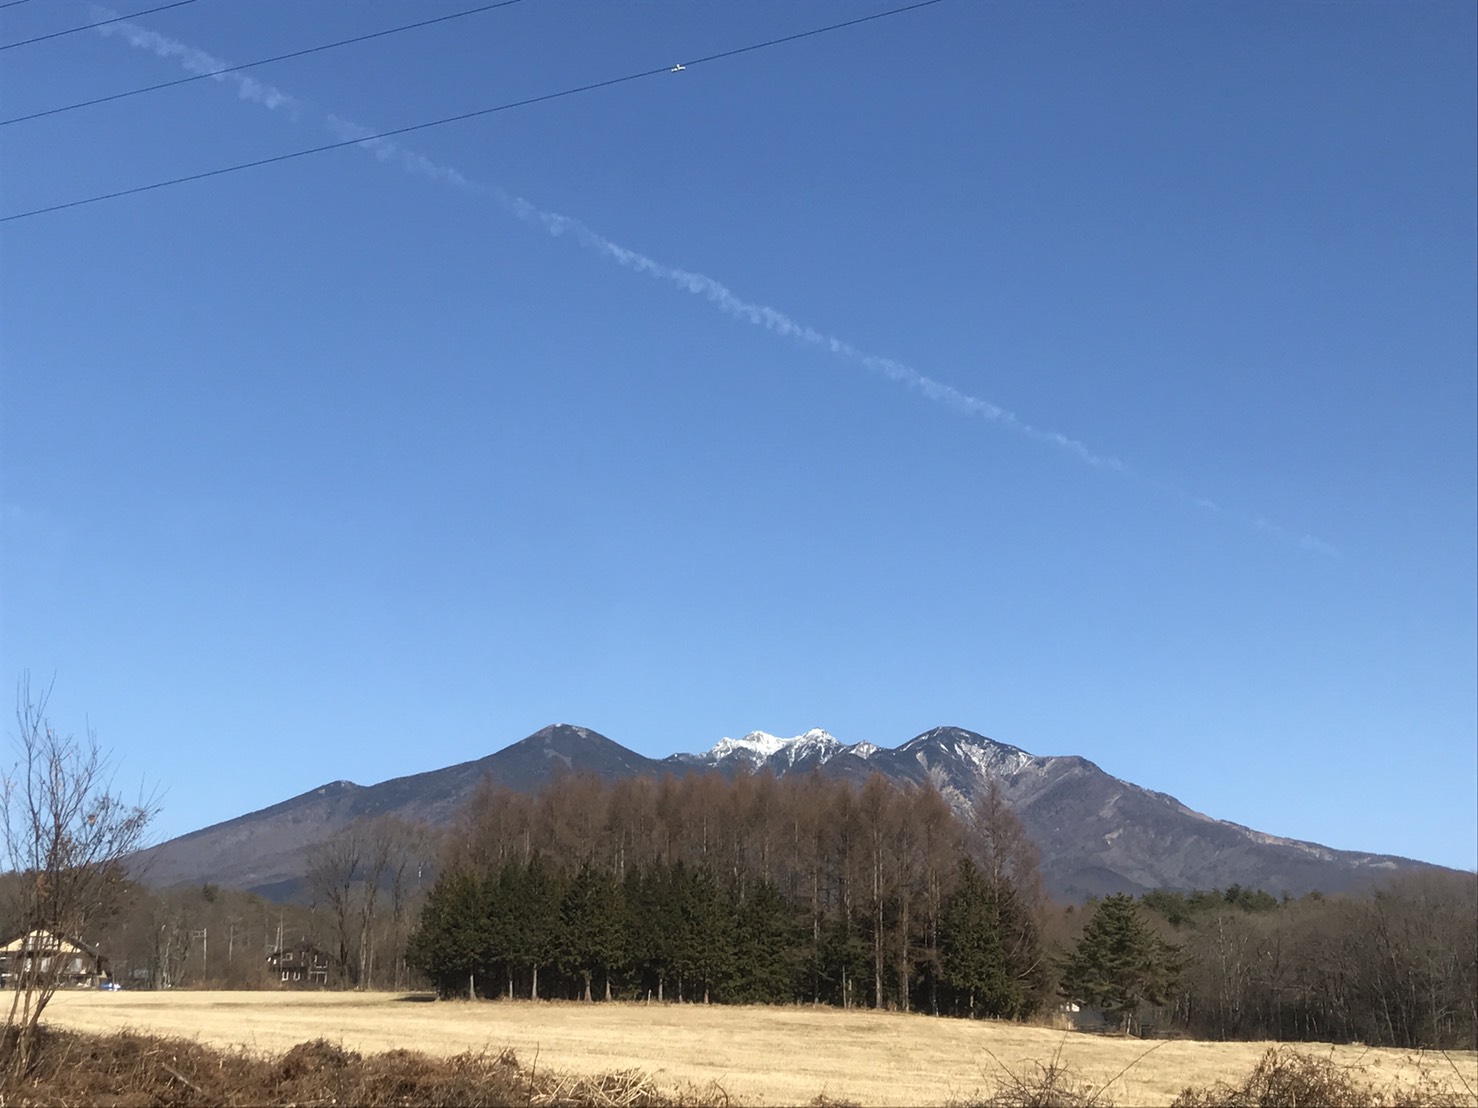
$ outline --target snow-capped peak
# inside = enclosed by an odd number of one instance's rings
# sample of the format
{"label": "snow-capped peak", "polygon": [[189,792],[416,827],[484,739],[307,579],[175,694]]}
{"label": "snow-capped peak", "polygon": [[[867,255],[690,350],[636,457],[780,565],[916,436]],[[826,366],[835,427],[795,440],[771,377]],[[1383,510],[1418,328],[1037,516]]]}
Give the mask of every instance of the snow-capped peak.
{"label": "snow-capped peak", "polygon": [[816,744],[827,745],[839,742],[824,729],[812,728],[791,741],[800,744]]}
{"label": "snow-capped peak", "polygon": [[776,753],[789,741],[762,731],[753,731],[738,739],[723,737],[707,754],[716,759],[722,759],[738,754],[748,755],[756,760],[762,760]]}
{"label": "snow-capped peak", "polygon": [[779,737],[762,731],[753,731],[738,739],[724,737],[708,751],[708,756],[716,761],[735,756],[743,756],[757,763],[768,760],[783,751],[787,762],[793,765],[799,758],[818,751],[824,760],[841,747],[840,743],[824,729],[813,728],[800,735],[788,738]]}

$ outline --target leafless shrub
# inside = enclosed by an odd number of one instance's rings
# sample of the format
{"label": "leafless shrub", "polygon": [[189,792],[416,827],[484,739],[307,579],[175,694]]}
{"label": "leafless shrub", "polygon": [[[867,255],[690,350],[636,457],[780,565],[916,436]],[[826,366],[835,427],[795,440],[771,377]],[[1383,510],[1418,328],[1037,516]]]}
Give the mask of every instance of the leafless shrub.
{"label": "leafless shrub", "polygon": [[1062,1061],[1060,1047],[1046,1063],[1033,1060],[1025,1067],[1013,1070],[990,1054],[1000,1074],[994,1090],[986,1094],[976,1094],[962,1100],[953,1098],[949,1103],[950,1108],[1113,1108],[1114,1102],[1106,1097],[1108,1084],[1096,1087]]}
{"label": "leafless shrub", "polygon": [[1478,1108],[1478,1100],[1469,1089],[1459,1093],[1437,1081],[1425,1068],[1414,1083],[1381,1083],[1373,1080],[1365,1067],[1357,1064],[1341,1065],[1333,1060],[1285,1047],[1270,1048],[1247,1079],[1238,1087],[1222,1081],[1201,1088],[1187,1087],[1172,1103],[1172,1108],[1318,1108],[1324,1106],[1343,1108]]}

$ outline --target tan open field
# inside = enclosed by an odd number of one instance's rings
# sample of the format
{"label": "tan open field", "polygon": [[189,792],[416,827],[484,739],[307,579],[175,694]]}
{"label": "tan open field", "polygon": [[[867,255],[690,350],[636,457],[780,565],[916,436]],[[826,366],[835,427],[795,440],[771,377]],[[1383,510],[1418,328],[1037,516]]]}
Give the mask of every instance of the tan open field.
{"label": "tan open field", "polygon": [[[52,1025],[97,1032],[131,1029],[274,1053],[320,1036],[362,1053],[404,1048],[445,1055],[469,1050],[515,1048],[523,1064],[587,1074],[639,1067],[665,1088],[716,1081],[744,1105],[805,1104],[820,1094],[870,1105],[937,1104],[995,1086],[998,1062],[1015,1070],[1055,1053],[1095,1085],[1117,1078],[1109,1095],[1119,1105],[1165,1104],[1185,1085],[1242,1080],[1269,1044],[1178,1041],[1151,1043],[998,1023],[810,1007],[775,1008],[506,1001],[434,1001],[382,993],[104,992],[58,993],[45,1015]],[[1478,1053],[1416,1056],[1406,1052],[1346,1046],[1307,1046],[1343,1064],[1358,1062],[1374,1074],[1413,1082],[1421,1068],[1460,1091],[1459,1074],[1478,1090]]]}

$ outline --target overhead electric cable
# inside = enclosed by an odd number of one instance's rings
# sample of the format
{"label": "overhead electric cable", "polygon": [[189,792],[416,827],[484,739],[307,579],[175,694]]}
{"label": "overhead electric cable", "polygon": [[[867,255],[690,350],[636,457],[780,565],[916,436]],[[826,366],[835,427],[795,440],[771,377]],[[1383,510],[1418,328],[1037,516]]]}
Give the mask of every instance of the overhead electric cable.
{"label": "overhead electric cable", "polygon": [[936,5],[945,0],[919,0],[912,4],[704,56],[675,66],[667,65],[502,104],[321,145],[80,199],[1,216],[0,224],[65,210],[335,150],[551,101],[721,60]]}
{"label": "overhead electric cable", "polygon": [[174,2],[122,16],[118,16],[85,25],[81,25],[19,41],[0,45],[0,50],[7,50],[40,42],[130,19],[163,11],[196,2],[196,0],[174,0]]}
{"label": "overhead electric cable", "polygon": [[263,65],[304,56],[494,10],[523,2],[523,0],[499,0],[501,1],[429,19],[335,41],[245,63],[225,67],[140,88],[120,92],[0,121],[1,126],[27,121],[202,80]]}
{"label": "overhead electric cable", "polygon": [[6,2],[0,4],[0,9],[8,8],[29,2],[31,0],[6,0]]}

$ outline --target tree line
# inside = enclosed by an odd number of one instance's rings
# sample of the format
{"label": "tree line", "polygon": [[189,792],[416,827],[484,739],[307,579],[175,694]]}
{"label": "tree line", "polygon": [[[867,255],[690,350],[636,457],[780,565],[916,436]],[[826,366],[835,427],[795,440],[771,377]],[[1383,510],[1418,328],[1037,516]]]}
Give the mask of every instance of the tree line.
{"label": "tree line", "polygon": [[1361,895],[1325,898],[1316,893],[1293,901],[1235,887],[1222,893],[1178,894],[1164,891],[1145,895],[1142,903],[1178,950],[1179,980],[1165,1011],[1170,1022],[1202,1038],[1350,1041],[1382,1046],[1473,1049],[1478,1046],[1478,876],[1434,871],[1400,877]]}
{"label": "tree line", "polygon": [[763,774],[727,779],[713,775],[614,781],[568,776],[535,796],[484,785],[446,837],[439,876],[409,942],[407,960],[443,994],[821,1003],[1021,1019],[1071,1000],[1105,1011],[1112,1019],[1210,1038],[1350,1041],[1405,1047],[1472,1047],[1478,1043],[1478,877],[1434,872],[1397,880],[1359,895],[1291,898],[1248,888],[1117,896],[1079,906],[1053,904],[1043,895],[1036,851],[992,782],[962,818],[933,787],[897,787],[878,776],[856,783]]}
{"label": "tree line", "polygon": [[1039,928],[1042,895],[1034,850],[997,790],[989,789],[967,819],[960,819],[936,789],[898,788],[876,775],[859,786],[814,775],[780,779],[762,773],[727,779],[715,775],[615,780],[568,776],[532,797],[486,785],[459,819],[448,840],[443,867],[410,940],[408,958],[443,994],[639,998],[739,1002],[806,1002],[1013,1017],[1039,1008],[1050,984]]}

